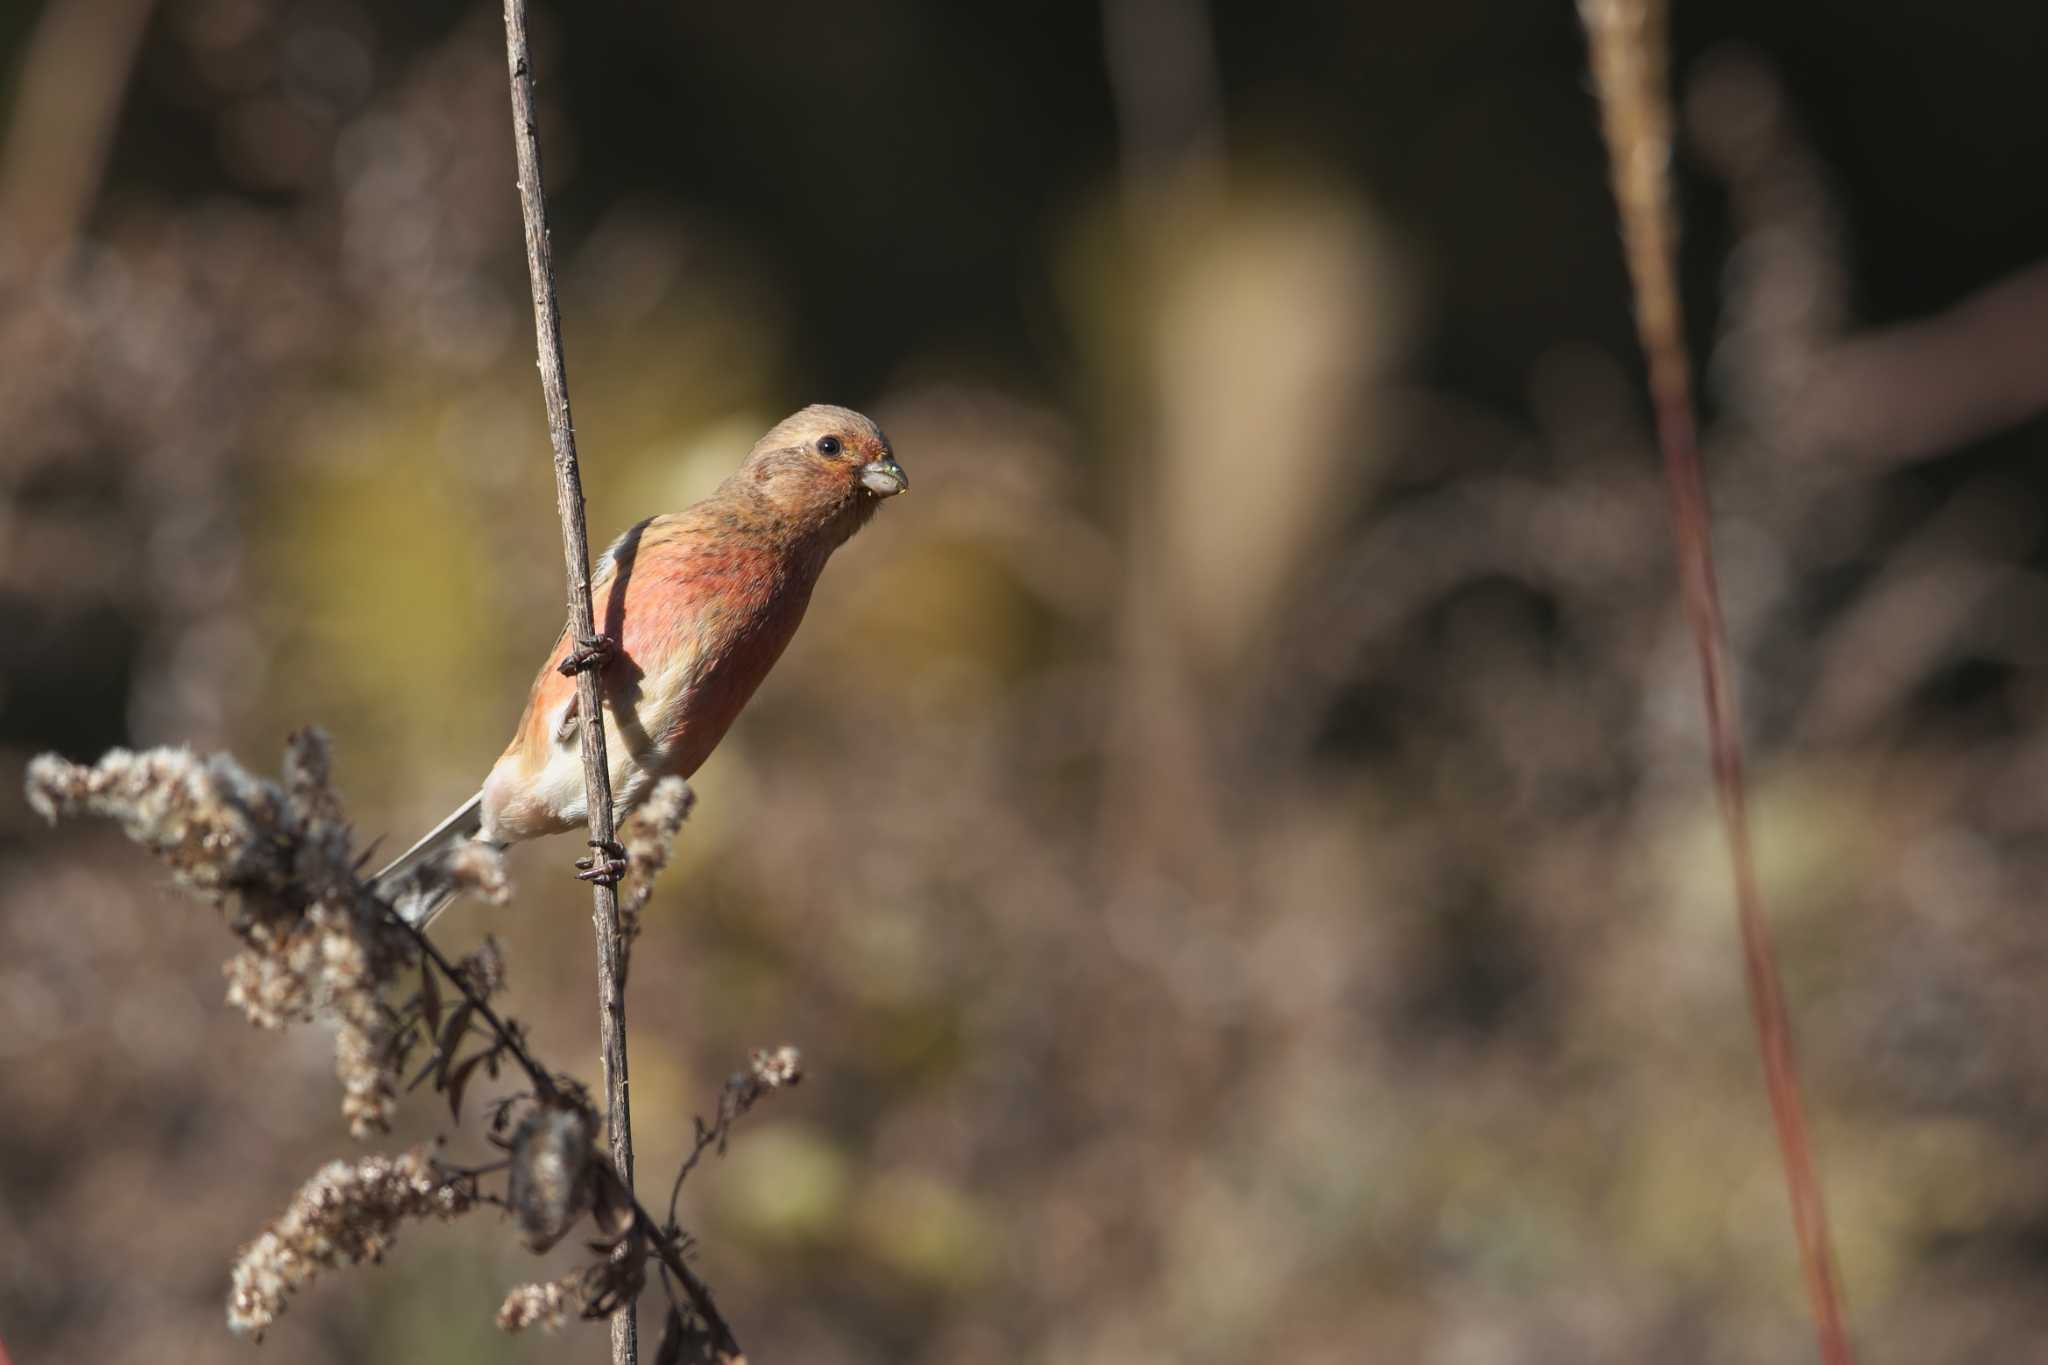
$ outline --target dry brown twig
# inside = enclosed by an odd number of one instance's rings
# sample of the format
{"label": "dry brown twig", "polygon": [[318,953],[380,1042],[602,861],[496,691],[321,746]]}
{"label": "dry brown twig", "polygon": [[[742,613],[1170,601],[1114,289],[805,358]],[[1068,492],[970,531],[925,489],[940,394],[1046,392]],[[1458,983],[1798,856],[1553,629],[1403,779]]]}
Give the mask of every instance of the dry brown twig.
{"label": "dry brown twig", "polygon": [[1647,360],[1656,429],[1665,464],[1685,607],[1699,653],[1717,799],[1733,872],[1746,978],[1787,1182],[1806,1285],[1823,1359],[1830,1365],[1852,1365],[1852,1354],[1801,1095],[1788,1015],[1757,879],[1746,812],[1739,717],[1713,558],[1676,269],[1677,228],[1671,191],[1672,115],[1665,77],[1667,56],[1665,0],[1580,0],[1634,293],[1639,337]]}
{"label": "dry brown twig", "polygon": [[[600,692],[601,649],[595,627],[584,506],[564,364],[540,156],[524,0],[505,0],[503,9],[518,182],[535,321],[538,362],[551,439],[568,585],[568,607],[572,638],[582,644],[575,658],[590,847],[600,864],[617,850]],[[626,950],[615,880],[596,876],[593,880],[593,921],[596,939],[603,1066],[611,1160],[629,1191],[634,1179],[624,995]],[[636,1322],[630,1298],[611,1319],[614,1365],[632,1365],[638,1358]]]}

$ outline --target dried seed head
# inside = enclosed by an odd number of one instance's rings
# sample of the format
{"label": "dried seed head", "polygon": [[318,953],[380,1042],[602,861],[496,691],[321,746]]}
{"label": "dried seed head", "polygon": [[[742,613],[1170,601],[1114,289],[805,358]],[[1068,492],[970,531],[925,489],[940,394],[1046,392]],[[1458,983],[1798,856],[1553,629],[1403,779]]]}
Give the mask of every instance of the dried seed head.
{"label": "dried seed head", "polygon": [[476,1201],[470,1181],[441,1173],[423,1147],[392,1157],[371,1155],[356,1162],[332,1161],[300,1189],[284,1215],[243,1249],[234,1266],[227,1316],[230,1329],[259,1336],[285,1308],[287,1297],[313,1279],[320,1270],[380,1259],[392,1244],[398,1225],[406,1219],[453,1219],[470,1210]]}
{"label": "dried seed head", "polygon": [[573,1107],[542,1106],[529,1113],[516,1130],[513,1140],[507,1196],[529,1248],[540,1253],[553,1246],[591,1205],[596,1193],[592,1139],[595,1122],[589,1111]]}
{"label": "dried seed head", "polygon": [[618,839],[626,850],[627,873],[620,890],[620,915],[622,931],[628,942],[638,936],[640,915],[651,897],[654,880],[670,859],[678,833],[692,810],[696,799],[690,786],[681,777],[669,776],[658,782],[648,797],[628,815],[618,830]]}
{"label": "dried seed head", "polygon": [[633,1254],[588,1265],[557,1280],[518,1286],[509,1293],[497,1314],[497,1325],[507,1332],[518,1332],[534,1326],[553,1331],[573,1315],[590,1319],[606,1317],[637,1297],[645,1282],[646,1256],[643,1248],[636,1248]]}
{"label": "dried seed head", "polygon": [[28,765],[25,786],[30,807],[53,823],[61,815],[91,814],[117,820],[128,835],[170,865],[181,880],[220,901],[246,886],[277,888],[289,873],[289,861],[260,831],[282,818],[285,798],[277,788],[257,781],[224,755],[205,761],[184,748],[164,748],[138,753],[116,748],[91,767],[71,763],[53,754],[40,755]]}
{"label": "dried seed head", "polygon": [[473,990],[487,1000],[504,988],[506,977],[505,961],[502,949],[494,937],[486,936],[482,944],[458,962],[457,967]]}
{"label": "dried seed head", "polygon": [[472,896],[492,905],[503,905],[511,893],[502,851],[487,844],[472,841],[459,844],[444,858],[443,871],[449,882],[460,894]]}
{"label": "dried seed head", "polygon": [[[26,785],[30,805],[48,818],[86,813],[110,818],[172,868],[178,879],[221,908],[243,947],[225,966],[229,1000],[262,1028],[327,1016],[337,1023],[336,1066],[344,1091],[343,1111],[357,1136],[388,1129],[399,1085],[385,992],[415,959],[416,945],[359,878],[353,835],[329,778],[329,748],[319,732],[306,729],[290,737],[281,784],[257,779],[224,754],[203,760],[186,750],[114,751],[89,768],[47,754],[30,763]],[[502,871],[473,859],[466,872],[484,892],[502,884]]]}
{"label": "dried seed head", "polygon": [[802,1061],[799,1049],[792,1045],[784,1045],[772,1050],[755,1050],[751,1057],[751,1070],[754,1081],[764,1090],[772,1090],[799,1083],[802,1078]]}
{"label": "dried seed head", "polygon": [[551,1331],[560,1327],[573,1315],[581,1315],[587,1303],[585,1274],[580,1271],[556,1281],[520,1285],[511,1290],[497,1314],[496,1322],[500,1329],[510,1332],[519,1332],[535,1326]]}
{"label": "dried seed head", "polygon": [[772,1050],[758,1049],[751,1053],[749,1071],[733,1073],[721,1095],[718,1128],[720,1132],[719,1151],[724,1152],[724,1131],[770,1092],[800,1083],[802,1076],[802,1063],[800,1051],[792,1045],[783,1045]]}

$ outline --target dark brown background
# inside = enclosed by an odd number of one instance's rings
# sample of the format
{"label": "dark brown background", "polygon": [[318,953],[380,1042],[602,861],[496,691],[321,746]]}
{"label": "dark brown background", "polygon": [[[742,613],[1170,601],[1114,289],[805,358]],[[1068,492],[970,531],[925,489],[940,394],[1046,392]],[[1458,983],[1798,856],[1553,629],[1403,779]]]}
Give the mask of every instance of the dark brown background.
{"label": "dark brown background", "polygon": [[[1087,6],[589,4],[537,15],[568,356],[595,538],[708,490],[766,424],[807,400],[853,403],[879,416],[916,484],[830,571],[802,637],[717,758],[635,960],[631,1004],[644,1185],[657,1186],[726,1073],[759,1044],[802,1044],[812,1079],[748,1119],[730,1156],[693,1176],[684,1215],[752,1357],[763,1362],[1806,1361],[1812,1353],[1754,1054],[1581,41],[1567,5],[1127,4],[1136,55],[1106,62],[1102,15]],[[0,766],[9,791],[32,752],[185,741],[272,769],[288,728],[323,724],[361,829],[399,845],[468,793],[494,756],[561,613],[560,567],[520,256],[497,14],[468,4],[61,0],[0,8]],[[1724,572],[1752,743],[1757,824],[1853,1315],[1869,1362],[2014,1360],[2039,1340],[2048,1210],[2040,878],[2048,858],[2048,641],[2040,511],[2048,188],[2039,6],[1679,5],[1686,261]],[[221,1324],[228,1259],[322,1159],[346,1152],[324,1036],[255,1034],[221,1004],[222,931],[108,831],[42,828],[0,802],[0,1330],[17,1362],[250,1360]],[[489,1219],[408,1232],[387,1265],[321,1280],[260,1350],[293,1361],[603,1358],[602,1330],[504,1344],[488,1322],[506,1286],[540,1272]],[[555,1063],[596,1074],[588,920],[563,844],[521,853],[516,904],[452,912],[450,943],[499,934],[518,1012]],[[395,1143],[450,1127],[422,1095]]]}

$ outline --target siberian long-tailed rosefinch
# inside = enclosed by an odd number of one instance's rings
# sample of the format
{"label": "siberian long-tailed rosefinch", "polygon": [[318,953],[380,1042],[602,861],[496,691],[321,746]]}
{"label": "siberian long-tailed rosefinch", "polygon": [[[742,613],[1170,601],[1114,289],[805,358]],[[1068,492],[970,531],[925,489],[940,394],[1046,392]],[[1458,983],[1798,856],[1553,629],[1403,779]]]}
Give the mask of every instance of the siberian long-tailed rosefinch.
{"label": "siberian long-tailed rosefinch", "polygon": [[[882,432],[870,419],[846,408],[815,404],[771,429],[712,497],[677,513],[653,517],[629,529],[602,555],[592,582],[593,608],[605,660],[600,677],[614,809],[620,816],[638,804],[664,775],[690,776],[711,752],[792,638],[828,557],[908,483]],[[566,630],[538,675],[513,738],[478,793],[376,878],[415,923],[426,924],[454,895],[445,884],[426,874],[447,849],[472,838],[501,846],[582,826],[587,819],[575,680],[562,666],[583,647]]]}

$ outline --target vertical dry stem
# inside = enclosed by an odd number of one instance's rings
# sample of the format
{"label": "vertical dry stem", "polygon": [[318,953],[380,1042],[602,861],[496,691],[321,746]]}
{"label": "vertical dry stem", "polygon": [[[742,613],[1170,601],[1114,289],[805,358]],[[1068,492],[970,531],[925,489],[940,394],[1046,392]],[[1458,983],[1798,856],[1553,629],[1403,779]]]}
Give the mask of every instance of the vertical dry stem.
{"label": "vertical dry stem", "polygon": [[36,256],[68,247],[86,221],[98,192],[140,44],[156,0],[62,0],[47,6],[29,36],[9,115],[0,121],[7,133],[0,145],[0,221],[15,235],[15,245]]}
{"label": "vertical dry stem", "polygon": [[1701,662],[1715,786],[1732,864],[1746,978],[1787,1183],[1806,1285],[1823,1358],[1830,1365],[1852,1365],[1853,1357],[1843,1313],[1819,1183],[1810,1147],[1787,1011],[1755,872],[1745,807],[1740,727],[1715,572],[1675,268],[1677,231],[1670,197],[1671,113],[1664,77],[1666,17],[1664,0],[1581,0],[1634,292],[1639,335],[1647,360],[1656,429],[1666,468],[1684,601]]}
{"label": "vertical dry stem", "polygon": [[[538,142],[524,0],[504,0],[504,15],[518,178],[535,320],[538,360],[553,451],[568,584],[568,608],[572,637],[583,641],[595,636],[585,515],[564,367]],[[613,1162],[629,1190],[634,1182],[623,991],[622,946],[616,889],[602,880],[593,883],[593,918],[596,936],[607,1125]],[[615,830],[597,669],[585,668],[577,677],[590,840],[601,850],[613,844]],[[637,1335],[633,1304],[628,1302],[611,1319],[614,1365],[637,1362]]]}

